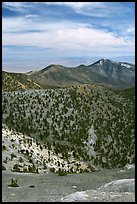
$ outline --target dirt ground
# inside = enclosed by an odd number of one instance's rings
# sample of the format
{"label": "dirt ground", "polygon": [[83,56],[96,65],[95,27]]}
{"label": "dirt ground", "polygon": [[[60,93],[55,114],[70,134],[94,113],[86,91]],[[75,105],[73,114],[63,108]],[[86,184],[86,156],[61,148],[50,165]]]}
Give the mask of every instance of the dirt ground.
{"label": "dirt ground", "polygon": [[[110,182],[114,180],[123,179],[131,179],[135,178],[135,168],[127,169],[122,169],[118,168],[109,170],[103,169],[100,171],[91,173],[71,174],[64,176],[59,176],[53,173],[48,174],[22,173],[11,172],[3,171],[2,174],[2,201],[5,202],[55,202],[65,200],[65,196],[77,192],[91,190],[95,190],[105,184]],[[135,202],[135,196],[134,198],[135,192],[132,193],[126,193],[125,197],[119,196],[117,197],[113,195],[112,198],[107,196],[108,201],[118,201],[122,202],[130,200],[128,201]],[[96,193],[93,191],[89,197],[86,201],[98,202],[99,201],[107,202],[107,200],[103,200],[101,193]],[[17,184],[18,182],[19,187],[8,187],[9,184],[11,184],[11,178],[17,179]],[[76,202],[81,201],[79,200],[75,201]],[[34,187],[29,187],[32,185]],[[92,195],[93,192],[93,197]]]}

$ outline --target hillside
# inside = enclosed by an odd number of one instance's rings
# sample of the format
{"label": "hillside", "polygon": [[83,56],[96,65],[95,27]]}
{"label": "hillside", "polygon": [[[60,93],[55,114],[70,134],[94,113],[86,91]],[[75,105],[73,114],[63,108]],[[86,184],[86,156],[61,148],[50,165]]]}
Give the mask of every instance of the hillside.
{"label": "hillside", "polygon": [[[134,124],[135,112],[134,105],[134,89],[117,91],[109,88],[97,85],[81,85],[67,88],[23,91],[3,92],[2,102],[3,120],[3,125],[6,124],[9,129],[13,131],[18,135],[20,133],[32,138],[42,145],[42,149],[49,152],[48,158],[43,155],[42,163],[45,159],[46,164],[50,162],[54,164],[54,168],[53,171],[58,171],[59,169],[68,173],[73,172],[93,171],[101,167],[106,168],[112,168],[125,166],[128,163],[134,163],[135,156],[134,141],[135,143]],[[55,154],[57,159],[52,159]],[[40,166],[35,163],[36,168]],[[32,145],[30,142],[30,148]]]}
{"label": "hillside", "polygon": [[97,170],[92,164],[91,168],[90,165],[86,162],[79,161],[79,160],[72,157],[69,161],[65,160],[60,156],[62,155],[56,155],[54,151],[47,147],[36,139],[34,139],[22,133],[18,133],[15,131],[10,130],[4,125],[2,129],[2,156],[3,160],[2,165],[2,169],[3,171],[12,172],[35,173],[44,173],[55,172],[59,174],[60,175],[66,175],[65,171],[66,172],[70,171],[71,173],[75,172],[77,173],[78,172],[77,167],[77,165],[81,166],[81,171],[91,171]]}
{"label": "hillside", "polygon": [[3,71],[2,72],[2,90],[5,91],[13,91],[18,90],[35,89],[40,89],[42,88],[41,85],[40,85],[34,81],[29,78],[26,74],[18,73],[11,73]]}

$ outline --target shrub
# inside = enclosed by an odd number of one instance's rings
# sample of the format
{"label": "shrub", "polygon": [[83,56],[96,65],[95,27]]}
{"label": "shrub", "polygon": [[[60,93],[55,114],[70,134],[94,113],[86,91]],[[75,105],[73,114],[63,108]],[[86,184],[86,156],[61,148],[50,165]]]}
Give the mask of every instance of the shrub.
{"label": "shrub", "polygon": [[54,173],[55,172],[55,168],[54,167],[49,169],[50,171],[50,172]]}
{"label": "shrub", "polygon": [[35,186],[34,185],[30,185],[29,188],[35,188]]}
{"label": "shrub", "polygon": [[22,164],[23,160],[21,156],[19,159],[19,163],[20,161]]}
{"label": "shrub", "polygon": [[7,149],[5,145],[2,146],[2,151]]}
{"label": "shrub", "polygon": [[6,167],[2,165],[2,170],[6,170]]}
{"label": "shrub", "polygon": [[28,168],[28,172],[33,173],[40,173],[38,171],[38,167],[36,167],[33,163],[33,166],[30,166],[29,164]]}
{"label": "shrub", "polygon": [[17,156],[13,153],[11,153],[11,161],[13,158],[17,158]]}
{"label": "shrub", "polygon": [[4,161],[2,162],[7,164],[7,160],[2,160]]}
{"label": "shrub", "polygon": [[28,172],[27,167],[24,167],[23,170],[24,173]]}
{"label": "shrub", "polygon": [[16,148],[15,144],[12,144],[12,147],[15,148]]}
{"label": "shrub", "polygon": [[62,171],[59,167],[59,170],[57,172],[59,176],[63,176],[67,175],[67,172],[63,170]]}
{"label": "shrub", "polygon": [[12,187],[19,187],[19,185],[17,183],[17,179],[11,179],[11,184],[7,186]]}
{"label": "shrub", "polygon": [[16,140],[12,139],[11,138],[11,142],[14,142]]}
{"label": "shrub", "polygon": [[18,164],[15,164],[12,170],[14,172],[20,172],[20,169]]}

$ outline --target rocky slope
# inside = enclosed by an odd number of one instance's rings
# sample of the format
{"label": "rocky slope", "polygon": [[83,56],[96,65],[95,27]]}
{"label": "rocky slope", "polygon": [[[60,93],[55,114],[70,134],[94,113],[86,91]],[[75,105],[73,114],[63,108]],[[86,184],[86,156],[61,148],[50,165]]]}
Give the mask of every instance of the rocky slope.
{"label": "rocky slope", "polygon": [[106,184],[95,190],[93,190],[79,191],[66,196],[62,198],[61,197],[61,202],[135,202],[135,179],[122,179],[120,180],[113,181],[111,182]]}

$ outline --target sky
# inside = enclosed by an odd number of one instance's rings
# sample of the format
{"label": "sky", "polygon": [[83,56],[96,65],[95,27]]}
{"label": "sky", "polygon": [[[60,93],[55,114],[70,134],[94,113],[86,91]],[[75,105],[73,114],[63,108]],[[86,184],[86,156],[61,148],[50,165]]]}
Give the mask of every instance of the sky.
{"label": "sky", "polygon": [[39,70],[51,64],[60,64],[65,66],[72,67],[82,64],[88,65],[100,59],[105,58],[117,61],[124,61],[134,63],[135,59],[135,2],[2,2],[2,69],[6,71],[15,72],[26,72],[32,70]]}

